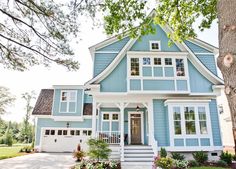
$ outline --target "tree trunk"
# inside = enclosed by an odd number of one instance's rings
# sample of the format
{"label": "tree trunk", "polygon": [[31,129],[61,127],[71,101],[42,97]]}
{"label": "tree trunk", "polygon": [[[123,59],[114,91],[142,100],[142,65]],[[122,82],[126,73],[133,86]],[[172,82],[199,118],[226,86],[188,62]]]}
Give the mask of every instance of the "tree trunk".
{"label": "tree trunk", "polygon": [[[222,73],[224,79],[225,87],[225,92],[228,102],[231,113],[232,125],[234,139],[235,145],[236,143],[236,0],[218,0],[218,7],[217,5],[219,24],[219,56],[217,60],[218,67],[219,67]],[[235,147],[235,154],[236,152],[236,145]]]}

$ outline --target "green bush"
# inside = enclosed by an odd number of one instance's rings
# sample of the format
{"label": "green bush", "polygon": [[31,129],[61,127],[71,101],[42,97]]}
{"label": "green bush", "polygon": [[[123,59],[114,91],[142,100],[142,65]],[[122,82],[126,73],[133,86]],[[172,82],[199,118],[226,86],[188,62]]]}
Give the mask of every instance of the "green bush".
{"label": "green bush", "polygon": [[173,160],[171,158],[167,157],[161,157],[163,158],[158,158],[154,161],[155,165],[163,169],[171,169],[173,166]]}
{"label": "green bush", "polygon": [[187,169],[188,167],[189,162],[186,160],[174,160],[174,165],[176,169]]}
{"label": "green bush", "polygon": [[102,140],[94,139],[89,139],[88,142],[89,147],[89,151],[88,154],[90,158],[95,159],[98,161],[100,161],[102,159],[108,159],[109,154],[111,151],[108,146],[110,146],[107,143]]}
{"label": "green bush", "polygon": [[185,156],[179,153],[178,153],[172,152],[174,153],[171,153],[173,159],[177,160],[181,160],[180,161],[185,159]]}
{"label": "green bush", "polygon": [[31,146],[26,146],[22,148],[21,148],[19,152],[31,153],[33,149]]}
{"label": "green bush", "polygon": [[225,161],[221,160],[220,159],[217,163],[218,166],[221,167],[227,167],[228,165]]}
{"label": "green bush", "polygon": [[208,155],[202,151],[200,151],[192,153],[193,157],[198,163],[202,165],[203,164],[206,162],[207,162],[208,158]]}
{"label": "green bush", "polygon": [[161,148],[160,151],[160,157],[163,158],[167,157],[167,152],[165,148]]}
{"label": "green bush", "polygon": [[227,152],[229,151],[225,152],[222,152],[220,156],[220,159],[224,161],[229,165],[232,163],[233,156],[231,156],[233,155]]}
{"label": "green bush", "polygon": [[73,157],[76,158],[76,161],[80,161],[84,158],[82,157],[85,157],[85,152],[81,151],[76,151],[73,153]]}
{"label": "green bush", "polygon": [[198,167],[199,165],[199,163],[195,160],[189,160],[188,163],[190,167]]}

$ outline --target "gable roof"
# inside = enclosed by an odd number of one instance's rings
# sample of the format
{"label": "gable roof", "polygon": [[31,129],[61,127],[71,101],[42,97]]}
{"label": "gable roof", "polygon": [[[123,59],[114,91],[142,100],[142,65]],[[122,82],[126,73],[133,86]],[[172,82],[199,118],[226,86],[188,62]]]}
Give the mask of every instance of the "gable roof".
{"label": "gable roof", "polygon": [[42,89],[40,93],[36,103],[33,110],[32,115],[51,115],[52,113],[53,97],[54,93],[54,89]]}

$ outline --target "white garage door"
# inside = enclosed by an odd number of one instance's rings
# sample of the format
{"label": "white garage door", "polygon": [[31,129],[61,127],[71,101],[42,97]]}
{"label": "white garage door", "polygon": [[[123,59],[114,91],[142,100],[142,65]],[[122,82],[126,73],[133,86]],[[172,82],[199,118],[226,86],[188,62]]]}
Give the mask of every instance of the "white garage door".
{"label": "white garage door", "polygon": [[47,152],[72,152],[76,150],[77,149],[77,145],[80,144],[82,149],[85,151],[86,151],[88,147],[86,141],[87,143],[87,141],[91,135],[91,130],[85,129],[70,129],[66,128],[62,129],[48,128],[46,129],[42,129],[42,143],[41,150]]}

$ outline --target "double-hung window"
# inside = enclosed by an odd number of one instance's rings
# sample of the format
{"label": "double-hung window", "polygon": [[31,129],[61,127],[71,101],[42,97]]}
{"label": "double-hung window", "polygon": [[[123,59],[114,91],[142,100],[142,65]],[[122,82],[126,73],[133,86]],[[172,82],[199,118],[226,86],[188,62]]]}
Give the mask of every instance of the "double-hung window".
{"label": "double-hung window", "polygon": [[139,58],[131,58],[130,62],[131,66],[130,64],[131,68],[131,76],[139,76],[140,75],[139,64]]}
{"label": "double-hung window", "polygon": [[60,105],[60,112],[63,113],[75,113],[76,111],[76,103],[77,99],[76,98],[77,94],[76,90],[64,90],[61,92]]}

